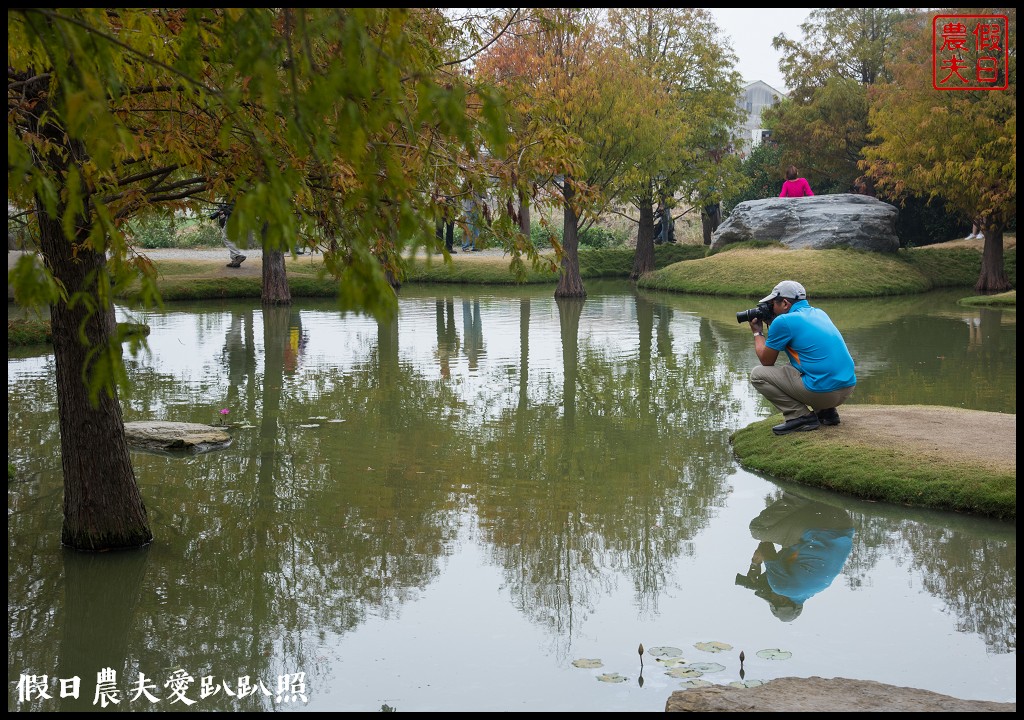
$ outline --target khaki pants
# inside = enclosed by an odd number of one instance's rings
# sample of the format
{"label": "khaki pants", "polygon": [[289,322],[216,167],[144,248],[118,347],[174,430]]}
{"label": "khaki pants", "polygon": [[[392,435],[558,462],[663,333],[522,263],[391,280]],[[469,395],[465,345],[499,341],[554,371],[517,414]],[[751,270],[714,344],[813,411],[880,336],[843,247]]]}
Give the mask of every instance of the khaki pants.
{"label": "khaki pants", "polygon": [[750,378],[752,384],[758,392],[770,401],[783,415],[786,421],[808,414],[808,406],[815,411],[837,407],[847,400],[853,393],[855,386],[824,393],[813,392],[806,389],[798,371],[790,365],[758,366],[751,371]]}

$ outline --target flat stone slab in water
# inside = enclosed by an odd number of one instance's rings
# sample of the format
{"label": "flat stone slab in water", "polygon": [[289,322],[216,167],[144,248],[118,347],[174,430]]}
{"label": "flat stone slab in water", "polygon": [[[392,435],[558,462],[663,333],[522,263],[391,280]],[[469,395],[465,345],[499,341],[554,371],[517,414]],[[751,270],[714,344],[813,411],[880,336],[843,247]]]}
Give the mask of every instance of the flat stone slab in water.
{"label": "flat stone slab in water", "polygon": [[125,423],[126,438],[130,447],[154,452],[177,453],[201,453],[226,447],[231,443],[232,437],[225,429],[203,424],[165,421],[141,421]]}

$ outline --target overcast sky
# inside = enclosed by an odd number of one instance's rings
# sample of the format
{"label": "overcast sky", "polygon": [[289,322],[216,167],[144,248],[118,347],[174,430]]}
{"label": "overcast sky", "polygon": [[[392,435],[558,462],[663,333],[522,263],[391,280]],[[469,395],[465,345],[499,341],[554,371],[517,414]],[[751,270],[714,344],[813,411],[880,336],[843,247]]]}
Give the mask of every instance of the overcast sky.
{"label": "overcast sky", "polygon": [[780,56],[771,46],[772,38],[781,33],[794,40],[800,40],[803,36],[799,28],[814,8],[776,8],[754,9],[732,8],[708,8],[716,18],[723,33],[729,36],[734,52],[739,57],[737,69],[743,77],[745,84],[760,80],[782,92],[789,92],[777,67]]}

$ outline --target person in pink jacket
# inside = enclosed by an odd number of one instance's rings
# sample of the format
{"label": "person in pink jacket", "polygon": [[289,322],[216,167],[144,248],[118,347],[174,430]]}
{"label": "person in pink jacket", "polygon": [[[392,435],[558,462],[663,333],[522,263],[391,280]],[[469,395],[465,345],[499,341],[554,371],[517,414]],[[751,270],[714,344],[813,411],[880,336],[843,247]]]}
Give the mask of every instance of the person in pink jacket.
{"label": "person in pink jacket", "polygon": [[814,195],[806,179],[801,177],[797,177],[797,168],[793,165],[789,165],[786,170],[786,180],[783,184],[779,197],[801,197]]}

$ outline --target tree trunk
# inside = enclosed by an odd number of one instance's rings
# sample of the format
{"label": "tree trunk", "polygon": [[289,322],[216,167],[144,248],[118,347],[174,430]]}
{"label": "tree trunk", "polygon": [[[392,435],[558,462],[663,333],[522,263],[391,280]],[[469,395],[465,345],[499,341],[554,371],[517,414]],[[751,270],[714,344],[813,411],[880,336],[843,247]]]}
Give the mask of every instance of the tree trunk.
{"label": "tree trunk", "polygon": [[262,286],[261,297],[263,305],[286,305],[291,303],[291,295],[286,273],[284,252],[280,251],[264,249],[262,263]]}
{"label": "tree trunk", "polygon": [[702,232],[704,245],[710,246],[712,242],[712,233],[717,230],[721,223],[721,212],[719,203],[715,203],[705,206],[702,210],[701,214]]}
{"label": "tree trunk", "polygon": [[[578,368],[578,334],[579,324],[585,300],[581,297],[559,299],[556,302],[559,314],[563,362],[563,407],[565,431],[570,435],[567,439],[571,441],[571,435],[575,428]],[[573,442],[566,442],[571,446]]]}
{"label": "tree trunk", "polygon": [[654,215],[651,203],[647,201],[640,204],[639,228],[632,272],[629,276],[630,280],[636,281],[643,274],[654,270],[655,265],[654,258]]}
{"label": "tree trunk", "polygon": [[561,273],[554,297],[585,297],[586,293],[580,273],[578,251],[578,218],[572,203],[574,192],[571,185],[571,179],[567,175],[564,182],[563,253],[561,265]]}
{"label": "tree trunk", "polygon": [[[113,553],[81,553],[66,549],[62,553],[64,576],[64,599],[61,641],[58,657],[59,678],[95,677],[98,668],[113,668],[120,680],[128,670],[130,639],[136,626],[137,614],[150,551],[148,547],[132,551]],[[60,712],[95,711],[99,708],[93,704],[94,695],[84,692],[78,697],[69,696],[60,698]]]}
{"label": "tree trunk", "polygon": [[985,237],[983,249],[981,272],[975,288],[978,292],[987,293],[997,293],[1009,291],[1013,288],[1006,275],[1004,261],[1004,250],[1003,223],[994,224],[990,221],[982,224],[982,229]]}
{"label": "tree trunk", "polygon": [[[92,377],[105,352],[120,352],[115,339],[116,326],[113,306],[102,306],[90,313],[89,303],[80,301],[82,296],[98,300],[97,280],[105,271],[106,257],[82,244],[74,245],[64,236],[60,219],[63,209],[54,218],[48,214],[42,201],[37,198],[36,207],[39,222],[41,251],[54,277],[67,291],[66,297],[79,300],[72,307],[63,299],[50,307],[56,374],[56,388],[61,442],[60,447],[64,486],[62,544],[75,549],[93,552],[146,545],[153,539],[147,514],[131,463],[125,435],[122,412],[113,377],[105,377],[112,386],[108,392],[101,391],[95,405],[91,401],[86,379]],[[85,337],[85,345],[79,338],[80,331]]]}
{"label": "tree trunk", "polygon": [[527,238],[531,237],[530,196],[521,190],[519,192],[519,226],[520,232],[524,234]]}

